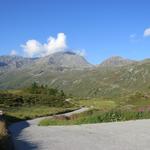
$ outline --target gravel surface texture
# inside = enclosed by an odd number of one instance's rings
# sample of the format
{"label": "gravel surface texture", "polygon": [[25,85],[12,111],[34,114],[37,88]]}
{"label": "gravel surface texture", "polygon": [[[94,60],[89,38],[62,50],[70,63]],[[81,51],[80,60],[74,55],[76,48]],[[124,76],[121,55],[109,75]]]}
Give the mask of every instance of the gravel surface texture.
{"label": "gravel surface texture", "polygon": [[[45,117],[40,118],[28,121],[25,121],[13,124],[10,128],[12,134],[15,147],[16,150],[29,150],[33,149],[40,150],[150,150],[150,120],[140,120],[134,121],[118,122],[112,123],[90,124],[85,125],[63,126],[53,126],[43,127],[37,125],[39,121]],[[88,110],[88,108],[83,108],[81,109],[67,114],[65,115],[70,115]]]}

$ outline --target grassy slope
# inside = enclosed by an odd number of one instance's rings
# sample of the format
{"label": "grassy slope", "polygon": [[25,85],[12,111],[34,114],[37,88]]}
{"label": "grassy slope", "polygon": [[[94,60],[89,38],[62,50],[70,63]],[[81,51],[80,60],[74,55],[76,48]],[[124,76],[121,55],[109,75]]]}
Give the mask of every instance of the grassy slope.
{"label": "grassy slope", "polygon": [[39,125],[45,126],[50,125],[69,125],[78,124],[95,123],[108,122],[117,121],[121,121],[139,119],[149,119],[150,117],[150,94],[148,95],[147,93],[147,95],[140,93],[135,93],[135,94],[121,98],[108,100],[104,99],[100,99],[96,98],[97,99],[80,100],[76,101],[77,104],[83,106],[91,107],[92,110],[88,111],[88,112],[72,116],[73,117],[67,118],[68,119],[63,118],[57,119],[59,118],[49,119],[45,119],[40,122]]}
{"label": "grassy slope", "polygon": [[90,108],[97,109],[103,111],[107,111],[113,109],[117,106],[117,103],[114,101],[110,100],[106,100],[95,98],[96,99],[83,100],[79,100],[74,103],[76,103],[80,106],[85,106]]}
{"label": "grassy slope", "polygon": [[40,83],[47,84],[52,87],[56,87],[60,89],[62,89],[69,94],[69,93],[75,96],[82,97],[101,97],[99,96],[108,97],[116,97],[124,95],[129,94],[136,91],[149,91],[148,87],[150,86],[150,61],[146,61],[144,62],[135,64],[118,68],[120,67],[114,68],[106,68],[104,67],[96,68],[92,70],[75,71],[55,72],[57,71],[52,72],[49,70],[44,70],[44,72],[40,74],[39,72],[44,68],[36,68],[36,70],[28,69],[27,68],[19,71],[15,71],[10,73],[6,73],[6,74],[0,77],[0,88],[13,88],[22,86],[26,86],[30,84],[34,81],[39,81]]}
{"label": "grassy slope", "polygon": [[[8,109],[8,108],[3,111],[5,111],[7,116],[12,116],[7,118],[9,119],[7,120],[10,120],[10,122],[14,122],[20,120],[32,119],[35,118],[45,116],[51,115],[59,113],[64,113],[62,112],[70,111],[76,109],[75,107],[69,108],[64,108],[60,107],[62,108],[55,107],[41,106],[37,105],[37,106],[24,107],[12,108]],[[17,119],[12,119],[10,118],[14,117]]]}

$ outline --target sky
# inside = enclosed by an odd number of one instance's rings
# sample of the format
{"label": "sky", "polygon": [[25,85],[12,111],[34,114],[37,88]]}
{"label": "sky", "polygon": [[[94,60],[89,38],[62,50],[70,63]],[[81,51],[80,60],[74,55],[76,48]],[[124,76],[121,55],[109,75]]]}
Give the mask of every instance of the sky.
{"label": "sky", "polygon": [[21,55],[27,57],[45,56],[55,52],[69,50],[71,50],[86,58],[90,63],[97,64],[109,57],[114,56],[120,56],[131,59],[140,60],[150,57],[150,1],[148,0],[0,0],[0,55]]}

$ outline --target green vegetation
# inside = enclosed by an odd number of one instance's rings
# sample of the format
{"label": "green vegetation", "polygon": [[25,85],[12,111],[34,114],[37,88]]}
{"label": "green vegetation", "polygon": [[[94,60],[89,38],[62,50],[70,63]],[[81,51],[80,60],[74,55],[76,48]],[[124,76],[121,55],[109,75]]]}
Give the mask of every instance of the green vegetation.
{"label": "green vegetation", "polygon": [[17,90],[0,91],[0,110],[3,110],[5,114],[6,120],[10,122],[14,122],[22,120],[35,118],[38,117],[51,115],[63,112],[72,111],[70,110],[76,109],[76,106],[69,102],[65,100],[67,96],[65,94],[61,89],[59,92],[59,90],[42,85],[36,84],[38,83],[33,83],[31,86],[23,89]]}
{"label": "green vegetation", "polygon": [[64,117],[60,117],[49,119],[45,119],[40,122],[39,125],[47,126],[48,125],[70,125],[77,124],[96,123],[107,122],[118,121],[122,121],[140,119],[146,119],[150,118],[150,94],[146,93],[138,92],[135,93],[127,96],[123,98],[122,97],[115,99],[107,99],[97,98],[93,99],[81,100],[76,101],[76,104],[82,106],[90,107],[91,109],[90,111],[76,115],[74,115],[68,118]]}
{"label": "green vegetation", "polygon": [[68,108],[64,107],[55,107],[43,106],[39,106],[35,105],[37,106],[24,107],[20,107],[18,108],[14,107],[10,109],[5,109],[5,113],[7,121],[11,122],[9,123],[16,122],[22,120],[34,119],[35,118],[39,117],[52,115],[57,114],[68,112],[72,111],[73,110],[77,108],[75,107]]}
{"label": "green vegetation", "polygon": [[63,91],[55,88],[50,88],[45,85],[40,85],[34,82],[31,86],[23,89],[16,90],[0,91],[0,108],[5,112],[5,116],[6,120],[10,122],[10,123],[22,120],[30,119],[45,116],[66,112],[70,111],[83,106],[91,108],[89,112],[77,115],[74,115],[69,118],[63,118],[46,119],[40,122],[40,125],[60,125],[90,123],[104,122],[115,121],[121,121],[133,119],[138,119],[149,118],[150,106],[150,92],[136,92],[129,95],[109,98],[109,97],[90,98],[84,99],[74,98],[70,99]]}
{"label": "green vegetation", "polygon": [[16,70],[5,72],[5,75],[0,75],[0,88],[11,89],[15,89],[29,86],[32,82],[36,81],[41,84],[46,84],[53,88],[57,87],[60,91],[62,89],[67,95],[71,94],[78,97],[85,98],[90,97],[88,98],[102,97],[113,98],[117,98],[123,96],[129,95],[137,91],[144,92],[148,92],[150,89],[150,60],[138,62],[120,67],[106,67],[98,66],[92,69],[88,69],[78,70],[63,68],[62,67],[58,68],[58,67],[54,68],[50,65],[47,66],[49,58],[47,61],[42,67],[39,63],[35,63],[36,67],[31,65],[22,69],[18,71]]}
{"label": "green vegetation", "polygon": [[95,111],[92,111],[76,115],[72,116],[68,118],[63,117],[63,118],[44,119],[41,121],[40,121],[39,125],[41,126],[58,125],[75,125],[97,123],[107,122],[124,121],[128,120],[143,119],[149,119],[150,117],[150,112],[132,112],[116,111],[102,112],[94,110]]}
{"label": "green vegetation", "polygon": [[112,109],[116,107],[117,106],[116,102],[108,99],[109,100],[105,100],[96,98],[95,99],[81,100],[74,102],[80,106],[84,106],[94,108],[92,109],[97,109],[103,111],[107,111]]}
{"label": "green vegetation", "polygon": [[31,87],[25,89],[17,93],[18,92],[2,91],[0,93],[0,104],[1,106],[12,107],[17,107],[26,106],[40,105],[45,105],[53,107],[60,107],[70,105],[65,100],[66,97],[63,91],[58,91],[57,89],[49,88],[46,86],[36,84],[38,83],[33,83]]}
{"label": "green vegetation", "polygon": [[[14,57],[10,58],[6,57],[5,62],[11,65],[16,65],[16,69],[11,69],[8,72],[4,63],[1,64],[5,67],[0,70],[0,89],[10,89],[8,90],[0,90],[0,110],[3,110],[5,114],[4,116],[8,123],[12,123],[18,121],[56,114],[63,113],[83,106],[91,108],[91,110],[80,114],[73,115],[69,117],[63,116],[56,116],[51,119],[44,119],[38,124],[42,126],[55,125],[69,125],[80,124],[95,123],[141,119],[146,119],[150,118],[150,60],[138,62],[120,67],[111,67],[99,66],[88,69],[79,70],[68,68],[67,67],[50,65],[50,59],[46,57],[46,60],[39,61],[31,65],[32,60]],[[8,142],[8,134],[5,122],[0,120],[0,150],[5,149]],[[31,64],[28,67],[20,68],[25,65]],[[28,86],[33,82],[32,86]]]}

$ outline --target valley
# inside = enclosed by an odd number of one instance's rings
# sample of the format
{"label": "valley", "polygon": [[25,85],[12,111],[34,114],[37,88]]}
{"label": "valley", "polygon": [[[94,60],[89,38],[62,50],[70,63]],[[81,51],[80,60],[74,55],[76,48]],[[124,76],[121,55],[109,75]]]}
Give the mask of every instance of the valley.
{"label": "valley", "polygon": [[[117,56],[109,58],[98,65],[93,65],[87,62],[86,59],[72,52],[59,52],[45,57],[37,58],[26,58],[18,56],[0,56],[0,108],[4,113],[4,119],[7,125],[14,127],[11,129],[15,144],[15,149],[20,149],[25,141],[26,148],[25,146],[24,149],[32,149],[32,145],[25,140],[35,143],[25,134],[33,134],[33,138],[38,135],[34,133],[38,129],[42,139],[43,137],[42,133],[42,128],[48,131],[48,137],[51,132],[48,127],[52,128],[52,126],[67,126],[87,124],[92,124],[110,122],[135,120],[144,119],[150,119],[150,63],[149,59],[141,61],[136,61],[122,58]],[[72,113],[79,109],[85,109],[85,112],[80,111],[76,114]],[[16,141],[15,138],[20,138],[21,135],[24,140]],[[68,117],[64,114],[68,112],[72,112]],[[74,132],[75,128],[71,126],[72,133]],[[35,144],[36,148],[41,147],[37,144]],[[97,128],[101,128],[102,125],[98,125]],[[41,143],[40,137],[37,142]],[[21,131],[15,130],[19,127]],[[46,144],[49,149],[50,145]],[[64,127],[60,127],[61,131]],[[41,148],[44,149],[44,144]],[[32,124],[35,120],[36,123]]]}
{"label": "valley", "polygon": [[[90,64],[82,57],[74,53],[68,52],[60,52],[41,58],[32,59],[26,58],[22,58],[14,56],[15,57],[10,56],[8,60],[0,59],[0,63],[7,63],[7,67],[2,65],[0,68],[1,73],[0,78],[0,89],[15,89],[29,86],[31,83],[35,82],[46,85],[50,87],[61,89],[65,91],[65,93],[75,96],[80,97],[113,97],[124,96],[124,95],[139,91],[144,92],[149,92],[150,72],[150,60],[148,59],[141,61],[135,61],[126,59],[119,57],[113,57],[108,59],[100,64],[95,66]],[[24,65],[18,68],[17,65],[19,62]],[[28,65],[28,61],[32,61],[29,63]]]}
{"label": "valley", "polygon": [[0,150],[150,150],[150,49],[150,24],[149,20],[150,16],[150,0],[45,0],[0,0]]}

